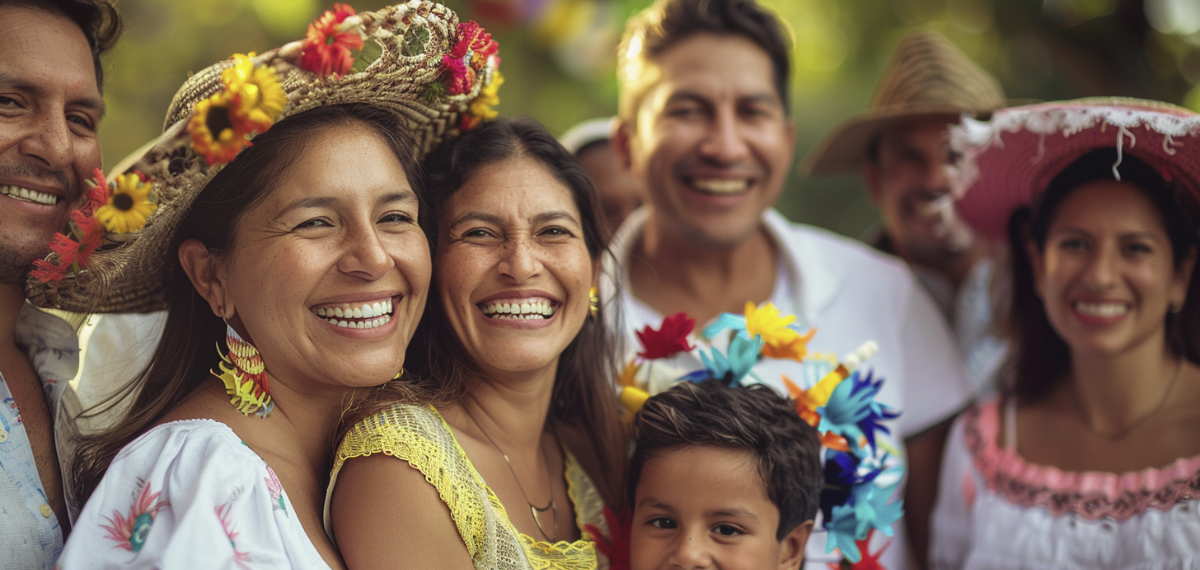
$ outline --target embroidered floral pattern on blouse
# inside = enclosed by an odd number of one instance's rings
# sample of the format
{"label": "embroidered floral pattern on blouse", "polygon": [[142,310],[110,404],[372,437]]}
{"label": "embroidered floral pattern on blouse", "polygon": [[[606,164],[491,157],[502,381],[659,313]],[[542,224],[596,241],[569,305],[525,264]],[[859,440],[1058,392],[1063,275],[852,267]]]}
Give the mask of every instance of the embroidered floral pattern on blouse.
{"label": "embroidered floral pattern on blouse", "polygon": [[215,511],[223,530],[229,541],[234,554],[234,560],[239,568],[248,569],[247,563],[251,561],[249,553],[238,549],[236,545],[236,540],[239,534],[234,528],[234,524],[229,516],[232,509],[232,502],[227,502],[216,507]]}
{"label": "embroidered floral pattern on blouse", "polygon": [[119,548],[134,552],[139,552],[145,543],[149,531],[159,509],[170,504],[165,501],[158,501],[161,492],[151,492],[150,484],[146,482],[141,485],[141,489],[133,503],[127,518],[118,511],[114,509],[112,518],[101,516],[110,523],[101,525],[107,532],[107,537],[118,542],[113,548]]}
{"label": "embroidered floral pattern on blouse", "polygon": [[268,466],[265,467],[269,477],[264,478],[271,496],[277,506],[287,514],[287,510],[285,502],[283,498],[283,487],[275,472]]}
{"label": "embroidered floral pattern on blouse", "polygon": [[965,414],[964,438],[974,463],[990,490],[997,493],[1010,503],[1027,508],[1045,508],[1055,517],[1070,513],[1087,520],[1109,518],[1124,521],[1153,509],[1165,511],[1182,502],[1200,499],[1200,458],[1180,459],[1169,467],[1121,474],[1094,472],[1066,472],[1053,467],[1030,464],[1011,450],[998,448],[999,404],[995,401],[972,409]]}

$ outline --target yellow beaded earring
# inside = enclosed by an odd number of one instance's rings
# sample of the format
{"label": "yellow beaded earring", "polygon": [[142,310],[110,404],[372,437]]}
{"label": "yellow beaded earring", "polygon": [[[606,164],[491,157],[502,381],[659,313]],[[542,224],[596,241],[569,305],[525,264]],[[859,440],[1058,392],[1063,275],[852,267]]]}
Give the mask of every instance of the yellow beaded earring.
{"label": "yellow beaded earring", "polygon": [[594,286],[589,289],[589,314],[593,319],[597,316],[600,309],[600,300],[598,296],[598,287]]}

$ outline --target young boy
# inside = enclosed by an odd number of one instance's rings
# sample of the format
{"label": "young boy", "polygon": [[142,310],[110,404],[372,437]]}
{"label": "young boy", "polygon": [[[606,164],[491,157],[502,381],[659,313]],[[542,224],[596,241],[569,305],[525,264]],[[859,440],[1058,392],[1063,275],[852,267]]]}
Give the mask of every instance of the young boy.
{"label": "young boy", "polygon": [[821,486],[820,445],[817,431],[799,417],[793,404],[766,386],[731,388],[711,379],[697,385],[686,381],[647,400],[634,421],[638,440],[629,473],[630,504],[633,510],[630,543],[632,570],[689,568],[754,569],[799,569],[819,504]]}

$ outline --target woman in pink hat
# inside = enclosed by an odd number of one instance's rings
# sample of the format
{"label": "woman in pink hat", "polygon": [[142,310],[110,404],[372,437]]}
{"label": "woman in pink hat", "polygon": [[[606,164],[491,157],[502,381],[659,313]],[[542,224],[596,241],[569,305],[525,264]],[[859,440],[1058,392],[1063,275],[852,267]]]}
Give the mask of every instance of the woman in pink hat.
{"label": "woman in pink hat", "polygon": [[981,233],[1010,242],[1012,262],[1012,305],[1007,329],[1012,341],[1002,398],[975,407],[957,421],[948,444],[933,525],[932,566],[938,568],[1200,568],[1200,278],[1194,270],[1200,245],[1200,115],[1165,104],[1128,99],[1092,99],[999,110],[989,122],[966,121],[952,133],[952,143],[963,155],[957,186],[960,213]]}

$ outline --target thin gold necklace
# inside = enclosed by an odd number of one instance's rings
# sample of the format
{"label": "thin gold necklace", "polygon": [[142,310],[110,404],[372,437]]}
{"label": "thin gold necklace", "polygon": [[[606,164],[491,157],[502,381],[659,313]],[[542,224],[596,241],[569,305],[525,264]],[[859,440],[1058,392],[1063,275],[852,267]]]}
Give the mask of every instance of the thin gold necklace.
{"label": "thin gold necklace", "polygon": [[549,459],[542,450],[546,465],[548,488],[551,495],[549,502],[545,507],[538,507],[530,501],[508,457],[482,427],[467,407],[463,406],[464,411],[489,442],[503,458],[531,512],[532,517],[539,531],[548,542],[555,542],[544,530],[538,515],[547,511],[551,511],[553,524],[553,535],[558,537],[558,519]]}
{"label": "thin gold necklace", "polygon": [[1164,407],[1181,375],[1183,364],[1183,358],[1180,358],[1174,375],[1158,404],[1151,410],[1131,424],[1114,433],[1105,433],[1095,430],[1090,424],[1078,395],[1074,388],[1071,389],[1072,401],[1085,429],[1095,437],[1111,442],[1119,441],[1133,432],[1144,424]]}

